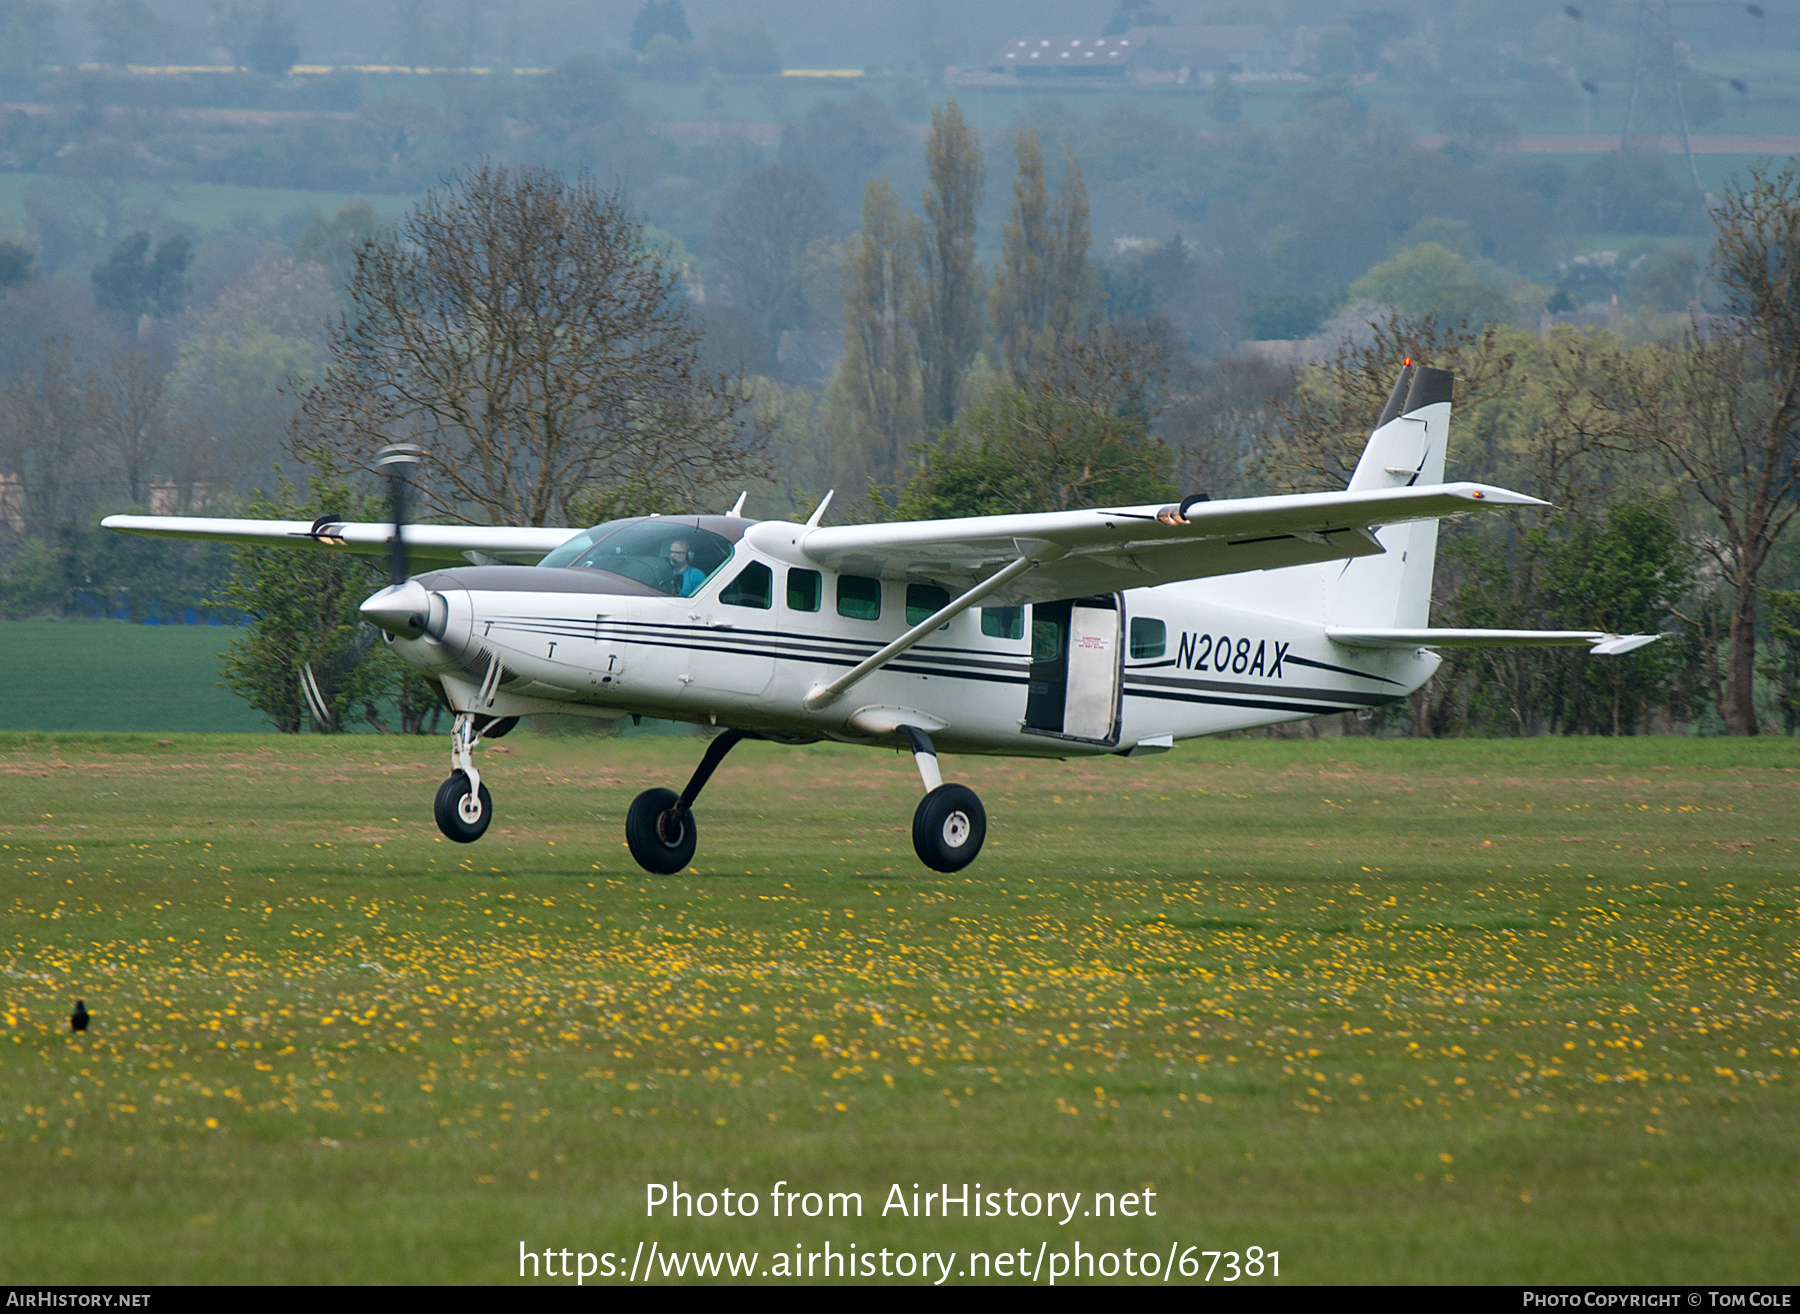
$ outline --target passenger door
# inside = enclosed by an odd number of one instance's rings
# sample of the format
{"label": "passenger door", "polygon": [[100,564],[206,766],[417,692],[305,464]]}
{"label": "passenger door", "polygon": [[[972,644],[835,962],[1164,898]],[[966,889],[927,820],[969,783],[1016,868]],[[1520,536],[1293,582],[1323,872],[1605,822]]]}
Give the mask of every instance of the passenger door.
{"label": "passenger door", "polygon": [[767,630],[773,603],[773,573],[767,564],[751,559],[721,589],[716,607],[708,607],[698,615],[689,662],[692,695],[702,697],[716,692],[750,697],[762,694],[770,684],[776,667],[772,656],[763,654],[768,639],[762,636],[734,636],[735,629]]}

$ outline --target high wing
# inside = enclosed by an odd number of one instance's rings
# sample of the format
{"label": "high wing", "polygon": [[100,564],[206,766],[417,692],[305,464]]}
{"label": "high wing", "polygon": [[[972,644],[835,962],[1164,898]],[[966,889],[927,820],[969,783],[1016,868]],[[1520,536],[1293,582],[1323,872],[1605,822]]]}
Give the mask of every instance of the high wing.
{"label": "high wing", "polygon": [[1142,507],[811,528],[763,521],[748,533],[751,543],[776,551],[797,549],[808,559],[838,571],[897,580],[933,581],[958,594],[1026,555],[1038,557],[1041,564],[1010,579],[990,595],[998,606],[1101,594],[1186,580],[1381,554],[1384,550],[1369,531],[1374,527],[1503,508],[1548,505],[1526,495],[1472,482],[1183,503],[1180,507]]}
{"label": "high wing", "polygon": [[1490,629],[1423,628],[1411,629],[1361,629],[1327,626],[1326,635],[1331,642],[1347,647],[1377,649],[1507,647],[1587,646],[1591,655],[1602,656],[1621,655],[1655,641],[1660,635],[1620,635],[1599,631],[1533,631]]}
{"label": "high wing", "polygon": [[[101,521],[105,529],[154,537],[205,540],[247,545],[337,549],[370,556],[386,555],[392,548],[393,524],[340,522],[324,518],[316,522],[187,517],[112,515]],[[435,525],[408,523],[404,536],[408,557],[423,566],[446,564],[532,564],[582,530],[552,528]]]}

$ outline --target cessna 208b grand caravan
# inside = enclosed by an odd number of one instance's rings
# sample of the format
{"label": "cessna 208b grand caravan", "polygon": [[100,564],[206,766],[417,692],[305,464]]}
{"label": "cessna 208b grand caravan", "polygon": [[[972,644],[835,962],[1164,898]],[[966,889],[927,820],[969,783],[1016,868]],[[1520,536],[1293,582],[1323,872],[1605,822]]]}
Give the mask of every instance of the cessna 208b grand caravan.
{"label": "cessna 208b grand caravan", "polygon": [[[1425,684],[1449,645],[1582,645],[1599,656],[1627,652],[1657,636],[1428,628],[1438,518],[1546,503],[1492,486],[1443,482],[1453,379],[1447,372],[1406,365],[1345,491],[1213,501],[1201,493],[1177,504],[825,527],[823,502],[806,524],[744,519],[742,496],[727,515],[655,516],[613,521],[584,530],[404,524],[406,449],[394,449],[395,525],[113,516],[104,525],[127,533],[392,555],[394,582],[361,605],[397,656],[437,682],[454,718],[450,775],[436,794],[436,821],[449,839],[472,843],[489,827],[495,808],[471,752],[532,713],[675,718],[722,726],[684,790],[648,789],[629,806],[624,832],[633,858],[654,874],[684,870],[696,852],[695,800],[726,753],[745,737],[798,745],[822,740],[911,749],[926,792],[913,817],[914,849],[928,868],[961,870],[984,844],[986,813],[973,790],[941,780],[936,751],[1058,758],[1161,753],[1182,739],[1391,704]],[[409,561],[432,567],[408,578]]]}

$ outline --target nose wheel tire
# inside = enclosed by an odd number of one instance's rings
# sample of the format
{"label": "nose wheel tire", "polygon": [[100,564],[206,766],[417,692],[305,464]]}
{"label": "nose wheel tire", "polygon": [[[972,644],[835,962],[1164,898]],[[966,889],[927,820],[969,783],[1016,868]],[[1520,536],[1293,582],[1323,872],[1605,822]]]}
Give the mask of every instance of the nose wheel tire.
{"label": "nose wheel tire", "polygon": [[437,824],[444,836],[457,843],[471,843],[479,839],[489,826],[493,813],[491,796],[485,784],[472,794],[467,776],[458,770],[441,784],[434,802],[434,813]]}
{"label": "nose wheel tire", "polygon": [[943,784],[929,792],[919,804],[913,820],[913,842],[918,857],[928,868],[947,873],[961,870],[976,858],[984,842],[986,825],[985,811],[977,795],[961,784]]}
{"label": "nose wheel tire", "polygon": [[645,791],[635,798],[628,809],[625,826],[627,846],[634,859],[647,871],[660,875],[674,874],[688,867],[696,850],[697,835],[693,813],[689,810],[678,815],[674,812],[679,795],[665,787]]}

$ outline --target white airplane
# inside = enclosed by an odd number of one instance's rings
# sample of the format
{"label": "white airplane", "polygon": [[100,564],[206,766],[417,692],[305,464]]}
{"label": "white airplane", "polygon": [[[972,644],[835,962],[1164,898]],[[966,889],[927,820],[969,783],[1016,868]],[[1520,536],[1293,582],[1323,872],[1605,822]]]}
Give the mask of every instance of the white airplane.
{"label": "white airplane", "polygon": [[[805,524],[744,519],[742,495],[728,515],[634,517],[579,530],[405,524],[403,471],[416,449],[393,449],[396,525],[113,516],[102,523],[120,532],[393,556],[393,582],[361,605],[397,656],[438,683],[454,716],[450,775],[436,794],[435,819],[448,839],[472,843],[490,826],[494,807],[471,751],[531,713],[672,718],[722,726],[684,790],[648,789],[631,803],[624,828],[632,856],[653,874],[684,870],[696,852],[693,805],[724,755],[746,737],[796,745],[822,741],[911,749],[926,793],[913,816],[913,846],[924,865],[945,873],[965,868],[983,847],[987,817],[973,790],[941,780],[937,751],[1058,758],[1162,753],[1183,739],[1395,703],[1423,685],[1441,664],[1435,648],[1487,645],[1580,645],[1601,656],[1628,652],[1657,635],[1428,628],[1438,518],[1545,502],[1491,486],[1442,482],[1453,385],[1450,373],[1406,365],[1345,491],[1213,501],[1201,493],[1176,504],[849,526],[822,525],[829,495]],[[432,567],[408,579],[409,560]]]}

